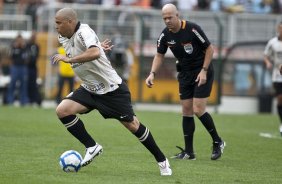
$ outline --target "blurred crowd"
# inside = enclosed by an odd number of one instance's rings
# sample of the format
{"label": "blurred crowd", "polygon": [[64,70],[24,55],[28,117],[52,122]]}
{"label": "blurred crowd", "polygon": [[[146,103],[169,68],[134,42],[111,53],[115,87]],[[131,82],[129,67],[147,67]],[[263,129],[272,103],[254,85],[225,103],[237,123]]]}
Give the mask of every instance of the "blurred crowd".
{"label": "blurred crowd", "polygon": [[180,10],[195,10],[214,11],[218,12],[220,11],[234,13],[240,13],[244,12],[251,13],[273,13],[277,14],[282,12],[282,0],[0,0],[0,13],[2,12],[6,5],[11,5],[13,4],[17,6],[17,10],[19,14],[25,13],[32,16],[36,13],[36,9],[40,6],[44,4],[61,3],[72,3],[91,4],[95,4],[105,6],[117,6],[121,5],[126,6],[135,6],[145,8],[151,8],[160,9],[164,4],[171,3],[175,4]]}
{"label": "blurred crowd", "polygon": [[108,7],[121,6],[131,6],[144,8],[151,9],[159,9],[165,4],[170,3],[175,4],[180,11],[208,11],[217,12],[240,13],[246,13],[269,14],[278,14],[282,13],[282,0],[0,0],[0,14],[23,14],[32,16],[32,21],[33,29],[37,29],[37,15],[40,15],[40,6],[47,5],[57,3],[71,3],[90,4],[94,4]]}

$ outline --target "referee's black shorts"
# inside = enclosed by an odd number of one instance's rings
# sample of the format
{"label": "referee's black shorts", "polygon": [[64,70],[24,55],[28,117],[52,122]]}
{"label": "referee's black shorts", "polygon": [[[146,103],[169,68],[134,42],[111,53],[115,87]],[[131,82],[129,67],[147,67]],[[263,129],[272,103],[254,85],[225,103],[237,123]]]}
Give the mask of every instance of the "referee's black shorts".
{"label": "referee's black shorts", "polygon": [[132,122],[133,120],[133,116],[135,116],[131,102],[131,95],[129,90],[126,84],[123,81],[116,90],[102,95],[94,94],[91,93],[86,90],[81,86],[73,92],[74,93],[66,98],[74,101],[88,108],[89,112],[95,109],[98,110],[101,115],[105,118],[111,118],[116,119],[120,121],[127,122]]}
{"label": "referee's black shorts", "polygon": [[194,98],[205,98],[209,97],[212,89],[212,86],[214,78],[214,72],[213,67],[211,64],[207,72],[207,79],[206,83],[200,86],[198,86],[198,82],[195,82],[196,79],[201,69],[197,70],[189,71],[184,71],[179,73],[177,77],[178,78],[179,86],[179,91],[180,99],[182,100]]}

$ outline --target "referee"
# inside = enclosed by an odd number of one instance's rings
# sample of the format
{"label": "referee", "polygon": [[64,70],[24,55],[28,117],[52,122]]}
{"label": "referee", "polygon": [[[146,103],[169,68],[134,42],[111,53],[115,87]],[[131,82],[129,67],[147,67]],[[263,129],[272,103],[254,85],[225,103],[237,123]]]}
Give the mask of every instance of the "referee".
{"label": "referee", "polygon": [[211,62],[213,54],[213,48],[200,26],[190,21],[180,20],[178,11],[173,4],[165,4],[162,9],[162,17],[166,26],[160,35],[157,41],[157,53],[154,58],[150,73],[146,80],[146,85],[150,88],[154,85],[153,81],[157,72],[161,65],[168,48],[169,48],[177,59],[176,65],[178,76],[180,101],[182,106],[182,122],[185,146],[185,150],[177,146],[182,151],[171,158],[195,160],[196,159],[193,147],[193,137],[195,129],[194,114],[197,116],[211,136],[213,141],[213,148],[211,156],[211,160],[216,160],[221,157],[225,144],[225,143],[218,134],[215,125],[211,116],[206,110],[207,100],[211,92],[214,75],[213,67]]}
{"label": "referee", "polygon": [[86,153],[82,162],[82,166],[86,166],[97,156],[104,150],[87,132],[81,119],[75,114],[80,114],[87,113],[95,109],[105,118],[113,118],[118,120],[130,131],[136,136],[139,140],[153,155],[158,163],[161,175],[171,175],[172,173],[168,160],[156,144],[154,139],[148,128],[140,122],[136,117],[131,104],[131,97],[127,86],[112,67],[103,50],[110,50],[112,46],[104,42],[101,44],[95,32],[87,24],[83,24],[78,21],[76,12],[70,8],[65,8],[58,10],[55,16],[56,29],[59,34],[58,39],[66,51],[66,55],[57,54],[53,58],[53,63],[61,62],[70,63],[76,75],[81,79],[82,83],[80,87],[70,94],[60,103],[56,109],[57,116],[71,134],[81,142],[86,148]]}

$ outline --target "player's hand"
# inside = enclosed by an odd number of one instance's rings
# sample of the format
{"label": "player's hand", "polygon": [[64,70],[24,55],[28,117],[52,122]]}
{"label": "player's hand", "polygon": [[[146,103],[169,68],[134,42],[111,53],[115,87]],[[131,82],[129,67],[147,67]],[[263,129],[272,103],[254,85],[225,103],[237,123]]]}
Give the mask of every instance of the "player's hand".
{"label": "player's hand", "polygon": [[279,67],[280,74],[282,75],[282,64],[280,64]]}
{"label": "player's hand", "polygon": [[52,64],[56,64],[60,62],[61,61],[66,62],[64,63],[69,63],[70,60],[71,59],[63,55],[57,54],[53,56],[52,55],[51,61],[52,59]]}
{"label": "player's hand", "polygon": [[154,84],[153,79],[154,81],[154,75],[155,74],[151,73],[150,74],[147,78],[145,82],[146,82],[147,87],[152,88],[153,84]]}
{"label": "player's hand", "polygon": [[198,75],[195,81],[196,82],[198,82],[198,86],[200,86],[206,83],[207,79],[207,71],[201,70],[201,71]]}
{"label": "player's hand", "polygon": [[109,39],[105,39],[102,43],[101,41],[101,45],[104,51],[106,52],[111,50],[114,45],[111,44],[111,40]]}

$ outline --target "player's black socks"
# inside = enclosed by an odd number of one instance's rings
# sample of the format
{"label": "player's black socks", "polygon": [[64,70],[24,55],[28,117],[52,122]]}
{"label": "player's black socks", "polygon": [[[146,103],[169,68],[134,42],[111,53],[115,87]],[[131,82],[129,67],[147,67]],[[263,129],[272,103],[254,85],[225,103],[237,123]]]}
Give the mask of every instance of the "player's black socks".
{"label": "player's black socks", "polygon": [[195,125],[194,118],[192,117],[187,117],[183,116],[182,124],[183,130],[184,139],[185,143],[185,151],[188,153],[192,153],[194,152],[193,147],[193,136],[195,129]]}
{"label": "player's black socks", "polygon": [[164,155],[159,148],[155,142],[154,138],[153,137],[148,128],[144,126],[144,125],[140,123],[140,125],[138,129],[134,134],[139,140],[154,156],[158,163],[159,162],[165,161],[165,159],[166,159]]}
{"label": "player's black socks", "polygon": [[282,105],[277,105],[277,111],[280,119],[280,123],[282,123]]}
{"label": "player's black socks", "polygon": [[199,118],[200,120],[206,129],[210,134],[213,140],[213,142],[220,142],[221,140],[221,139],[218,134],[215,127],[214,122],[212,118],[208,112],[206,112],[200,117]]}
{"label": "player's black socks", "polygon": [[85,145],[86,148],[91,147],[96,145],[96,143],[93,139],[88,133],[86,130],[84,125],[82,121],[75,115],[71,115],[61,118],[60,119],[60,120],[71,134],[78,139],[81,143]]}

